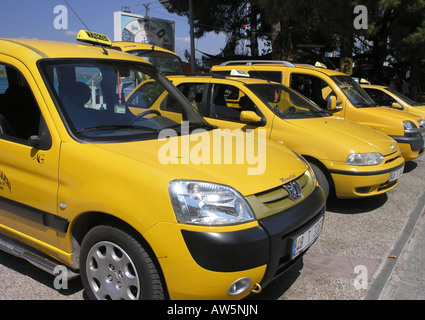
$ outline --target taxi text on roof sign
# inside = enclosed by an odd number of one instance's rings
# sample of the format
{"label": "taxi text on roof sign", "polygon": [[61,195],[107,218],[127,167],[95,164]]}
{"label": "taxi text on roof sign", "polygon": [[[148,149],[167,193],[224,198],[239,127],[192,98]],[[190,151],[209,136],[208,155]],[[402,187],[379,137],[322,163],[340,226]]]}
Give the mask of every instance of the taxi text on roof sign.
{"label": "taxi text on roof sign", "polygon": [[111,40],[105,35],[89,31],[84,30],[80,30],[77,36],[77,41],[79,41],[94,44],[98,44],[110,47],[112,44]]}

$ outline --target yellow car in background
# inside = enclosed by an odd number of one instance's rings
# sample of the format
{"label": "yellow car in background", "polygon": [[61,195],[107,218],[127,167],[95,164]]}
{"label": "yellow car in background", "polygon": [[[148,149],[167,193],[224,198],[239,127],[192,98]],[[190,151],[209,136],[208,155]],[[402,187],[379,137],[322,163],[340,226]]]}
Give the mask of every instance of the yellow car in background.
{"label": "yellow car in background", "polygon": [[161,71],[165,73],[183,73],[185,69],[182,61],[180,57],[174,52],[158,46],[147,44],[132,42],[120,42],[112,42],[112,49],[119,50],[139,57],[149,62],[155,66]]}
{"label": "yellow car in background", "polygon": [[[204,120],[182,94],[152,65],[134,56],[110,49],[110,41],[103,35],[80,31],[78,39],[90,45],[23,39],[0,39],[0,249],[24,259],[56,276],[59,269],[63,281],[79,274],[89,299],[240,299],[265,287],[299,259],[319,236],[324,221],[325,197],[305,159],[286,147],[239,132],[231,133],[216,130]],[[163,114],[155,117],[133,114],[126,104],[127,95],[141,84],[148,84],[149,89],[139,96],[139,102],[148,107],[163,93],[168,94],[182,114],[183,122],[177,122]],[[256,146],[261,152],[254,159],[262,158],[263,172],[249,175],[249,171],[255,165],[249,157],[247,161],[226,163],[221,162],[223,156],[234,155],[241,146]],[[216,135],[228,143],[235,139],[246,144],[202,143],[202,150],[209,156],[205,162],[196,163],[199,149],[198,140],[215,142]]]}
{"label": "yellow car in background", "polygon": [[[280,84],[248,77],[200,76],[167,76],[207,120],[208,122],[221,128],[248,130],[265,130],[267,138],[289,147],[304,157],[311,165],[327,196],[331,191],[341,198],[364,197],[385,193],[395,187],[404,167],[404,161],[396,141],[384,134],[351,121],[332,116],[329,112],[322,110],[294,91]],[[172,98],[164,95],[154,108],[161,114],[171,118],[181,119],[181,111]],[[129,95],[127,102],[130,108],[145,110],[138,102],[138,97],[144,90],[142,85]],[[281,164],[285,164],[282,159]]]}
{"label": "yellow car in background", "polygon": [[371,85],[361,84],[361,86],[376,103],[381,106],[390,107],[395,109],[399,109],[425,118],[425,105],[413,100],[399,92],[388,86],[378,85]]}
{"label": "yellow car in background", "polygon": [[319,67],[297,64],[281,61],[243,61],[230,61],[218,66],[213,66],[211,70],[215,73],[227,75],[234,69],[244,70],[252,77],[279,82],[299,92],[318,105],[322,109],[330,111],[333,115],[362,124],[390,136],[399,143],[402,154],[406,161],[413,160],[424,152],[425,122],[424,118],[413,114],[390,108],[378,106],[352,77],[341,72]]}

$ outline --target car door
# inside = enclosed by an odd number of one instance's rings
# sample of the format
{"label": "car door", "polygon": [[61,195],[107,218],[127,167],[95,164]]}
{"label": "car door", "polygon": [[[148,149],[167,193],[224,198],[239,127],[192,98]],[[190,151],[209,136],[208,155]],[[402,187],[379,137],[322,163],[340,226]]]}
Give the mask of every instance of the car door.
{"label": "car door", "polygon": [[[200,113],[209,123],[223,129],[257,130],[260,128],[268,130],[265,125],[266,121],[262,122],[251,122],[241,121],[240,116],[242,111],[252,111],[264,119],[265,119],[260,109],[255,104],[249,93],[234,85],[212,81],[191,83],[187,82],[176,85],[191,102],[190,96],[190,92],[198,92],[198,100],[193,102]],[[202,87],[202,100],[199,94]]]}
{"label": "car door", "polygon": [[338,109],[331,112],[338,116],[344,116],[345,112],[345,99],[339,96],[339,93],[333,88],[332,84],[319,77],[300,70],[294,71],[288,71],[286,75],[287,77],[285,81],[289,84],[289,87],[304,95],[306,97],[313,102],[323,109],[327,109],[328,100],[330,96],[335,96],[338,103],[337,102]]}
{"label": "car door", "polygon": [[47,113],[45,103],[40,91],[29,70],[20,62],[12,58],[0,55],[0,76],[1,80],[0,93],[0,116],[1,120],[0,139],[0,232],[18,239],[40,249],[46,245],[57,245],[58,230],[63,232],[68,223],[57,216],[58,166],[60,145],[56,139],[51,140],[51,145],[43,150],[32,147],[28,139],[38,135],[41,127],[45,135],[51,135],[43,115]]}

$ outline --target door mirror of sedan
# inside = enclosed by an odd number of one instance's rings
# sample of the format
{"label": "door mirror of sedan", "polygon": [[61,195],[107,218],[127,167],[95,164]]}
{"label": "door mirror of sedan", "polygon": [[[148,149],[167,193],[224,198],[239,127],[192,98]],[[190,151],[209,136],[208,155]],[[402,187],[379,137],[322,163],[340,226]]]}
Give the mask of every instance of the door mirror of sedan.
{"label": "door mirror of sedan", "polygon": [[391,104],[391,108],[402,110],[404,109],[399,103],[395,102]]}
{"label": "door mirror of sedan", "polygon": [[262,118],[255,113],[256,112],[250,111],[242,111],[240,115],[240,120],[244,122],[253,122],[255,123],[262,122]]}
{"label": "door mirror of sedan", "polygon": [[330,111],[338,111],[343,109],[341,108],[343,107],[339,106],[342,102],[342,101],[336,99],[336,97],[332,95],[329,95],[327,99],[327,109]]}

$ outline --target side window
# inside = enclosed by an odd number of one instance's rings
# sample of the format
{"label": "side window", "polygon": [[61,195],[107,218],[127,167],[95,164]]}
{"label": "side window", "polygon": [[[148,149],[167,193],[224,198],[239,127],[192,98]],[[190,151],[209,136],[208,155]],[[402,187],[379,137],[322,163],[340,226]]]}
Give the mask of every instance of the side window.
{"label": "side window", "polygon": [[207,116],[214,118],[223,119],[223,120],[240,121],[240,115],[241,111],[253,111],[258,113],[258,111],[251,99],[247,96],[240,90],[236,87],[230,85],[220,84],[214,84],[212,88],[211,106],[209,112]]}
{"label": "side window", "polygon": [[[194,107],[204,116],[205,111],[203,105],[203,94],[205,85],[197,83],[184,83],[177,86],[177,87]],[[182,113],[181,106],[175,102],[174,98],[168,96],[162,103],[160,107],[161,110],[174,112],[178,113]]]}
{"label": "side window", "polygon": [[390,106],[393,104],[392,103],[396,102],[393,98],[384,92],[383,92],[379,90],[365,88],[366,91],[375,103],[376,102],[378,105],[383,106]]}
{"label": "side window", "polygon": [[9,86],[8,81],[6,70],[6,66],[4,65],[0,65],[0,95],[4,95]]}
{"label": "side window", "polygon": [[267,80],[275,82],[282,83],[282,79],[283,75],[281,71],[250,71],[247,73],[251,76],[250,77]]}
{"label": "side window", "polygon": [[20,71],[11,66],[0,63],[0,138],[15,141],[20,143],[27,144],[31,135],[38,135],[41,114],[36,101],[26,80]]}
{"label": "side window", "polygon": [[332,95],[336,95],[332,89],[326,82],[319,78],[314,76],[303,74],[294,73],[291,74],[290,85],[291,88],[302,94],[309,99],[314,102],[319,106],[325,109],[327,106],[327,98]]}

